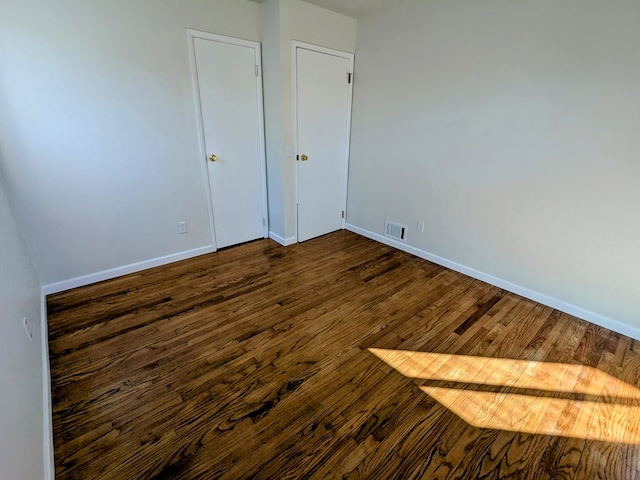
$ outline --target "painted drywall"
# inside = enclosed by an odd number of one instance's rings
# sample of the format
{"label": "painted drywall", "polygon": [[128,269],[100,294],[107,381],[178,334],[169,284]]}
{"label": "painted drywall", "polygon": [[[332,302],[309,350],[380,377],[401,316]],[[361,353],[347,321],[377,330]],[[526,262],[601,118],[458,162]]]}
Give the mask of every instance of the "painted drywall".
{"label": "painted drywall", "polygon": [[288,26],[290,39],[308,43],[349,53],[354,53],[356,46],[356,34],[357,20],[353,18],[298,0],[281,0],[288,10]]}
{"label": "painted drywall", "polygon": [[[407,245],[635,328],[640,327],[640,135],[640,28],[640,3],[633,0],[589,1],[584,0],[517,2],[506,0],[435,0],[410,2],[360,19],[358,29],[347,219],[351,225],[381,235],[386,218],[408,225]],[[424,234],[414,229],[418,219],[426,222]]]}
{"label": "painted drywall", "polygon": [[[0,412],[0,462],[3,479],[38,479],[44,476],[43,455],[43,372],[41,348],[41,289],[10,207],[3,182],[0,177],[0,266]],[[34,339],[29,341],[22,323],[25,316]]]}
{"label": "painted drywall", "polygon": [[270,229],[276,236],[287,242],[296,237],[296,200],[295,181],[296,169],[294,156],[286,156],[288,146],[295,147],[294,98],[292,75],[292,41],[299,41],[319,46],[351,53],[355,52],[357,20],[298,0],[266,0],[262,5],[262,23],[265,114],[265,124],[267,140],[267,166],[268,172]]}
{"label": "painted drywall", "polygon": [[261,24],[262,56],[265,127],[265,145],[267,165],[267,171],[269,218],[269,227],[271,234],[284,239],[285,233],[285,205],[284,164],[292,159],[286,159],[282,119],[282,97],[281,80],[282,76],[281,61],[281,33],[280,0],[266,0],[261,6]]}
{"label": "painted drywall", "polygon": [[[50,284],[211,245],[198,133],[185,29],[189,28],[253,40],[260,39],[260,6],[252,2],[235,0],[111,0],[106,2],[75,0],[28,0],[22,1],[0,0],[0,101],[5,107],[0,114],[0,166],[6,174],[8,192],[41,283]],[[188,222],[188,235],[178,234],[178,221]]]}

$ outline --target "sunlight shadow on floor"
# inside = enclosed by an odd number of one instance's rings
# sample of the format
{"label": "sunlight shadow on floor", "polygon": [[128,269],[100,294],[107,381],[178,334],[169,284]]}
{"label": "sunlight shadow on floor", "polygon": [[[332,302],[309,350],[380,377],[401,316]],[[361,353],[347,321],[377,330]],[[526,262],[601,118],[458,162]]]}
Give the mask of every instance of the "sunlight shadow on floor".
{"label": "sunlight shadow on floor", "polygon": [[403,375],[420,381],[422,390],[471,425],[477,427],[623,443],[640,444],[640,389],[590,366],[423,352],[371,348],[368,350]]}

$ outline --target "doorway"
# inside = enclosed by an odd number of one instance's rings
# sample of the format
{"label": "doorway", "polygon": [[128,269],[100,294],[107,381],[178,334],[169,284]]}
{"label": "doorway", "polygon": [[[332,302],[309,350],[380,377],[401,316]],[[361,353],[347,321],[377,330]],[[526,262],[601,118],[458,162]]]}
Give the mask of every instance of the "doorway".
{"label": "doorway", "polygon": [[200,128],[203,169],[206,187],[205,191],[209,205],[210,228],[213,242],[216,249],[266,237],[268,232],[267,217],[266,183],[261,72],[260,43],[190,30],[188,30],[191,55],[196,106]]}
{"label": "doorway", "polygon": [[344,228],[346,208],[352,89],[353,54],[328,49],[294,41],[294,75],[297,159],[297,237],[300,242]]}

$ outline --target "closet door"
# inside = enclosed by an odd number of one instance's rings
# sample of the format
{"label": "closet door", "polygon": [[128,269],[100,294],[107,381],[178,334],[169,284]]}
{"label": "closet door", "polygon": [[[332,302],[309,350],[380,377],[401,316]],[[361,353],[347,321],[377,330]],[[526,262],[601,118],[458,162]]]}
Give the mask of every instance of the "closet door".
{"label": "closet door", "polygon": [[297,169],[298,195],[298,241],[303,241],[344,228],[345,217],[352,85],[351,76],[353,65],[353,55],[306,45],[296,47],[296,103],[298,156]]}
{"label": "closet door", "polygon": [[207,38],[192,36],[199,106],[207,167],[207,178],[210,195],[214,234],[216,247],[221,248],[266,236],[266,193],[261,85],[260,74],[260,48],[258,43],[207,34]]}

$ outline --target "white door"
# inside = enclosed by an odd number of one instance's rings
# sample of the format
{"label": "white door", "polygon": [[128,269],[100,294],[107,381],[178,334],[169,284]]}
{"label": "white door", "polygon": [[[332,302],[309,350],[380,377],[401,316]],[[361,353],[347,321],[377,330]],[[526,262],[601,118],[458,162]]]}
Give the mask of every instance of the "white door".
{"label": "white door", "polygon": [[298,241],[303,241],[344,228],[346,197],[351,101],[351,77],[353,56],[338,52],[318,51],[296,46],[296,87],[298,207]]}
{"label": "white door", "polygon": [[228,39],[236,43],[193,37],[193,44],[202,127],[206,157],[209,186],[216,248],[220,248],[264,237],[266,232],[266,196],[263,140],[261,84],[258,76],[260,56],[259,44],[242,40]]}

